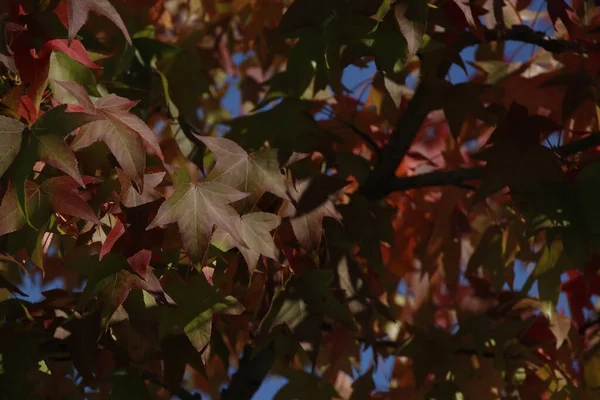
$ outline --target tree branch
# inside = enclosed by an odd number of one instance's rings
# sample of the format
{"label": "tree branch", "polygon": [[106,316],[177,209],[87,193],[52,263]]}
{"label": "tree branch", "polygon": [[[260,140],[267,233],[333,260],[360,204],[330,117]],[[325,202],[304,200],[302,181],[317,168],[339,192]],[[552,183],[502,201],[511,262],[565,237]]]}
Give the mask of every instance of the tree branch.
{"label": "tree branch", "polygon": [[[447,173],[438,173],[434,176],[412,177],[408,180],[399,182],[395,175],[395,171],[410,148],[429,112],[424,106],[425,100],[430,96],[434,94],[430,88],[430,79],[422,79],[418,85],[412,98],[406,109],[398,121],[390,139],[381,151],[381,155],[373,171],[365,182],[359,189],[359,193],[371,200],[377,200],[384,197],[392,191],[405,190],[416,187],[445,185],[449,184],[462,186],[465,180],[476,179],[482,173],[482,169],[477,171],[463,170]],[[484,37],[486,41],[511,40],[536,45],[555,53],[560,53],[569,51],[578,52],[586,52],[600,49],[599,47],[587,48],[578,43],[559,38],[552,38],[542,32],[536,31],[525,25],[514,25],[507,30],[489,29],[484,29]],[[442,57],[437,69],[435,78],[443,80],[453,62],[450,55],[456,53],[469,46],[478,44],[482,41],[472,32],[465,32],[455,44],[447,48],[448,57]]]}
{"label": "tree branch", "polygon": [[484,169],[483,165],[470,168],[462,168],[457,170],[447,171],[439,171],[407,177],[400,177],[390,182],[389,188],[389,193],[397,191],[404,191],[417,188],[441,186],[455,186],[465,188],[468,181],[481,179]]}
{"label": "tree branch", "polygon": [[[398,177],[389,181],[386,187],[379,189],[382,191],[387,190],[386,195],[392,192],[401,191],[426,187],[449,186],[466,187],[468,182],[481,179],[485,168],[484,166],[476,166],[469,168],[465,168],[449,171],[439,171],[407,177]],[[566,145],[556,148],[555,152],[561,156],[569,156],[586,150],[596,146],[600,145],[600,132],[595,132],[580,140],[566,144]]]}
{"label": "tree branch", "polygon": [[[516,41],[530,44],[538,46],[550,52],[554,53],[575,52],[586,53],[590,51],[595,51],[599,50],[598,46],[586,47],[579,42],[571,41],[560,38],[551,37],[540,31],[535,31],[528,26],[524,25],[512,25],[509,29],[502,31],[495,29],[490,29],[484,28],[484,36],[487,41]],[[480,40],[473,34],[469,32],[474,41],[473,45],[480,43]]]}
{"label": "tree branch", "polygon": [[[487,350],[479,353],[476,349],[468,348],[461,348],[454,349],[453,353],[459,355],[457,354],[466,355],[474,355],[485,358],[496,358],[497,354],[491,351]],[[397,350],[404,346],[408,342],[403,341],[377,340],[374,344],[375,347],[385,347]],[[523,358],[521,354],[512,355],[504,353],[503,356],[507,359],[518,359]]]}

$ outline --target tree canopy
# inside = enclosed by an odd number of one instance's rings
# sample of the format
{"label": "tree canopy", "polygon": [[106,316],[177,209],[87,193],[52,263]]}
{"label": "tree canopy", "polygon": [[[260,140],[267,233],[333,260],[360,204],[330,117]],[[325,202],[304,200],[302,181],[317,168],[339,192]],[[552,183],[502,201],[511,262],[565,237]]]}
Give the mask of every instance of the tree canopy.
{"label": "tree canopy", "polygon": [[[600,397],[600,86],[600,15],[593,0],[53,0],[1,0],[0,13],[0,399],[251,399],[272,375],[284,380],[271,396],[276,399],[592,399]],[[346,78],[352,74],[364,77],[356,86]]]}

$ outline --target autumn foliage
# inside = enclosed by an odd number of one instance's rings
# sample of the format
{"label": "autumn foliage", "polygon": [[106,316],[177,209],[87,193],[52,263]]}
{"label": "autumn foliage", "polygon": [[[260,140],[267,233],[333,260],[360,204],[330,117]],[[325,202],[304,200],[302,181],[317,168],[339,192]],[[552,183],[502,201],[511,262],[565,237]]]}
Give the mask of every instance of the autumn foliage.
{"label": "autumn foliage", "polygon": [[[580,0],[187,0],[0,0],[0,399],[251,399],[272,376],[283,379],[274,399],[600,399],[600,273],[600,15],[594,1]],[[346,84],[348,74],[374,70],[354,88]]]}

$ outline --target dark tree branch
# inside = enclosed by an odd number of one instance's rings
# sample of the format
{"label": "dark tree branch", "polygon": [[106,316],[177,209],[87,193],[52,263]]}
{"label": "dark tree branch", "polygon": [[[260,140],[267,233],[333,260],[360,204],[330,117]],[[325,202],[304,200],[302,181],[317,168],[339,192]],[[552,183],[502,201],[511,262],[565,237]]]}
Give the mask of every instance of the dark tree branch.
{"label": "dark tree branch", "polygon": [[[485,167],[481,166],[470,167],[449,171],[437,171],[429,173],[407,177],[397,177],[389,181],[386,187],[382,187],[380,191],[387,191],[386,195],[392,192],[401,191],[426,187],[447,186],[467,187],[467,182],[478,180],[482,178]],[[566,144],[566,145],[556,148],[555,152],[561,156],[569,156],[584,151],[600,144],[600,132],[595,132],[580,140]]]}
{"label": "dark tree branch", "polygon": [[[596,46],[587,47],[578,42],[566,40],[561,38],[557,38],[551,37],[540,31],[535,31],[528,26],[524,25],[514,25],[508,29],[503,31],[495,29],[484,29],[484,36],[487,41],[516,41],[530,44],[538,46],[550,52],[554,53],[575,52],[586,53],[590,51],[598,51],[600,47]],[[469,32],[472,37],[473,45],[480,43],[480,40],[473,34]]]}
{"label": "dark tree branch", "polygon": [[[409,150],[429,112],[424,106],[425,101],[429,96],[434,95],[430,86],[431,79],[422,79],[405,111],[399,119],[390,139],[383,148],[377,164],[365,183],[359,188],[359,193],[371,200],[380,200],[392,191],[405,190],[416,187],[447,185],[463,186],[465,181],[479,178],[483,170],[480,166],[475,172],[469,169],[450,172],[427,174],[420,177],[400,178],[405,180],[400,181],[395,176],[395,171]],[[590,48],[578,43],[559,38],[552,38],[542,32],[536,31],[525,25],[515,25],[506,30],[485,29],[483,35],[486,41],[511,40],[536,45],[554,53],[560,53],[569,51],[578,52],[599,51],[598,47]],[[443,80],[453,62],[450,55],[459,52],[466,47],[479,44],[481,40],[473,32],[466,32],[455,44],[447,49],[448,57],[443,57],[439,64],[434,78]]]}
{"label": "dark tree branch", "polygon": [[475,180],[481,179],[484,169],[483,165],[470,168],[462,168],[457,170],[447,171],[439,171],[407,177],[400,177],[390,182],[389,188],[389,192],[404,191],[411,189],[426,187],[445,186],[454,186],[464,188],[467,186],[467,182]]}
{"label": "dark tree branch", "polygon": [[[430,87],[426,81],[421,81],[418,86],[409,104],[397,123],[396,128],[387,144],[381,150],[377,165],[366,181],[358,191],[368,198],[373,200],[382,198],[389,193],[389,188],[392,184],[395,178],[395,171],[410,148],[428,113],[424,109],[423,104],[430,94]],[[444,76],[452,63],[447,62],[438,74],[438,76]]]}
{"label": "dark tree branch", "polygon": [[381,152],[379,147],[375,141],[373,139],[368,133],[362,131],[352,123],[348,123],[349,127],[355,134],[359,136],[372,151],[376,156],[378,159],[381,155]]}
{"label": "dark tree branch", "polygon": [[[477,350],[469,348],[456,348],[453,353],[455,354],[470,355],[474,355],[485,358],[493,358],[497,357],[497,354],[491,351],[487,350],[482,352],[478,352]],[[404,341],[377,340],[374,344],[375,347],[384,347],[393,349],[397,350],[404,346],[408,342]],[[512,355],[504,353],[504,357],[507,359],[518,359],[523,358],[521,354]]]}
{"label": "dark tree branch", "polygon": [[395,179],[395,171],[410,148],[429,112],[424,105],[429,96],[435,95],[431,87],[431,80],[435,83],[435,79],[444,79],[453,63],[451,54],[457,54],[464,48],[474,44],[472,36],[463,35],[456,43],[445,50],[447,56],[440,59],[433,79],[423,78],[419,83],[412,98],[404,112],[398,120],[391,138],[381,151],[375,168],[366,181],[359,189],[359,193],[372,200],[380,199],[389,193],[388,189]]}
{"label": "dark tree branch", "polygon": [[567,156],[575,154],[589,149],[596,146],[600,145],[600,132],[594,132],[580,140],[568,143],[556,149],[557,153],[562,156]]}

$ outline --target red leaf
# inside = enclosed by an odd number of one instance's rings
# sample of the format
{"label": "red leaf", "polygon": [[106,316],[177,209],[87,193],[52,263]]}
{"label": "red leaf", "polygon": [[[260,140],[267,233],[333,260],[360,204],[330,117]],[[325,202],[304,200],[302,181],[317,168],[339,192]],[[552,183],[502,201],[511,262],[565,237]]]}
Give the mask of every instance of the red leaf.
{"label": "red leaf", "polygon": [[164,160],[158,140],[153,131],[139,118],[128,111],[137,103],[128,99],[111,94],[97,100],[94,105],[84,87],[74,82],[57,82],[75,97],[86,113],[102,117],[104,118],[90,123],[80,130],[71,146],[75,150],[87,147],[97,141],[103,141],[109,148],[123,169],[141,191],[143,187],[143,181],[146,159],[144,151],[144,146],[158,156],[161,160]]}
{"label": "red leaf", "polygon": [[58,176],[47,180],[38,188],[48,196],[51,204],[55,212],[74,216],[85,219],[97,224],[101,223],[87,202],[81,196],[77,190],[80,185],[74,179],[68,176]]}
{"label": "red leaf", "polygon": [[125,175],[123,171],[117,168],[118,179],[121,185],[121,193],[120,195],[121,201],[125,207],[131,208],[152,202],[163,197],[156,189],[156,188],[162,181],[166,173],[162,172],[149,174],[145,174],[143,180],[143,191],[140,193],[134,189],[129,178]]}
{"label": "red leaf", "polygon": [[128,261],[134,271],[138,274],[145,280],[148,273],[148,269],[152,254],[150,250],[144,249],[137,253],[132,256],[128,258]]}
{"label": "red leaf", "polygon": [[173,305],[177,303],[166,293],[164,291],[158,279],[153,272],[153,268],[149,265],[152,255],[151,251],[146,249],[145,248],[127,259],[132,269],[144,280],[135,280],[130,283],[130,288],[139,288],[144,290],[153,295],[158,300],[163,303]]}
{"label": "red leaf", "polygon": [[132,42],[131,39],[123,21],[117,11],[108,0],[67,0],[67,13],[69,22],[68,31],[69,41],[73,40],[78,32],[86,22],[91,11],[104,16],[109,19],[121,30],[127,41],[131,46]]}
{"label": "red leaf", "polygon": [[569,271],[568,274],[570,279],[561,285],[561,290],[565,293],[573,319],[580,326],[585,325],[585,318],[583,312],[584,308],[592,309],[593,307],[590,300],[591,296],[600,294],[600,276],[597,275],[590,279],[577,271]]}
{"label": "red leaf", "polygon": [[100,261],[111,250],[114,245],[118,240],[125,232],[125,227],[121,221],[117,217],[117,221],[116,223],[109,234],[108,234],[106,239],[102,245],[99,257]]}
{"label": "red leaf", "polygon": [[[51,53],[56,50],[63,52],[74,60],[90,68],[101,68],[92,62],[81,42],[75,41],[69,46],[67,40],[61,39],[55,39],[45,42],[42,46],[39,52],[34,49],[30,32],[26,31],[19,35],[13,42],[11,46],[14,56],[15,65],[23,82],[30,84],[27,90],[27,95],[31,100],[35,112],[33,117],[37,117],[43,93],[47,85],[49,70]],[[36,118],[28,121],[32,122]]]}
{"label": "red leaf", "polygon": [[24,225],[25,219],[18,205],[18,204],[15,190],[11,182],[0,204],[0,236],[16,231]]}
{"label": "red leaf", "polygon": [[69,46],[68,40],[62,39],[54,39],[44,43],[38,55],[38,58],[49,57],[52,52],[56,50],[63,52],[72,59],[89,68],[96,69],[100,69],[101,67],[94,63],[90,58],[85,48],[81,42],[75,39]]}

